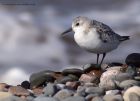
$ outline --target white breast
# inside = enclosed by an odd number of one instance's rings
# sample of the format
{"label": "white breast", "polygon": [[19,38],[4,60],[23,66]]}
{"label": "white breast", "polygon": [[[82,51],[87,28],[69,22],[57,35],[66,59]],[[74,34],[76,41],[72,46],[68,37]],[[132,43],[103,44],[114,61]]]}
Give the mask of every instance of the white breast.
{"label": "white breast", "polygon": [[81,47],[91,52],[96,53],[105,53],[110,51],[116,48],[117,48],[117,47],[119,43],[112,43],[114,42],[107,43],[103,43],[99,38],[99,34],[95,31],[97,30],[93,29],[89,32],[87,33],[83,33],[85,32],[81,30],[77,30],[75,33],[74,37],[77,44]]}

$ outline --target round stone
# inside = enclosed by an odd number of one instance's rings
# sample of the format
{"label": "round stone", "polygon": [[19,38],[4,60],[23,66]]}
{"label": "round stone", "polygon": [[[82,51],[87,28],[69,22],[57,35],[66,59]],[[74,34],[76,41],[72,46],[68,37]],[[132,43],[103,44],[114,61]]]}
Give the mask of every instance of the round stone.
{"label": "round stone", "polygon": [[99,87],[103,88],[107,90],[112,90],[117,88],[117,86],[115,80],[116,76],[120,73],[120,71],[115,69],[116,70],[109,70],[105,72],[101,75],[99,86]]}
{"label": "round stone", "polygon": [[135,86],[128,88],[124,93],[123,95],[124,101],[140,101],[140,87],[136,86]]}
{"label": "round stone", "polygon": [[126,59],[125,61],[127,65],[131,65],[136,67],[140,67],[140,53],[131,53],[133,54],[129,54]]}
{"label": "round stone", "polygon": [[24,81],[21,83],[21,87],[22,87],[26,89],[30,89],[30,85],[29,81]]}

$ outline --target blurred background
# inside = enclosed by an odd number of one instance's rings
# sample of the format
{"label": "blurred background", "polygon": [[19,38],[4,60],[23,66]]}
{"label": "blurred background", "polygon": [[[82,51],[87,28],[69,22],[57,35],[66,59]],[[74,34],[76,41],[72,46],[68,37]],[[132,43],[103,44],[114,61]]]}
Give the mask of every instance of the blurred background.
{"label": "blurred background", "polygon": [[73,33],[71,33],[67,36],[60,38],[60,34],[64,31],[71,26],[72,19],[78,16],[86,16],[93,19],[103,22],[108,25],[117,33],[121,35],[131,35],[131,40],[124,42],[115,50],[107,54],[107,56],[104,62],[105,63],[115,62],[119,62],[124,63],[127,55],[133,52],[140,52],[140,10],[139,12],[140,6],[140,0],[76,0],[30,0],[24,0],[24,2],[21,0],[12,0],[7,1],[1,0],[0,4],[0,82],[5,82],[9,84],[18,84],[24,80],[28,80],[30,75],[33,73],[48,69],[58,71],[64,68],[75,66],[80,66],[89,63],[96,63],[96,55],[85,51],[78,46],[74,41],[73,37]]}

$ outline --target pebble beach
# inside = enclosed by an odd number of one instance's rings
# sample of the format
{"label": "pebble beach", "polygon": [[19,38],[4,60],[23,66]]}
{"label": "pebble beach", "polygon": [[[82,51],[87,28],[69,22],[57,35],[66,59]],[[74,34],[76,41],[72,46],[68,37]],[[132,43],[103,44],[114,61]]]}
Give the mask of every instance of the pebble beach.
{"label": "pebble beach", "polygon": [[34,73],[30,76],[29,81],[24,81],[16,86],[9,85],[5,83],[0,83],[0,101],[140,101],[140,53],[133,53],[129,55],[128,55],[125,61],[125,64],[119,63],[102,64],[101,66],[97,66],[96,64],[86,64],[81,67],[81,69],[77,68],[71,68],[63,69],[62,71],[58,71],[46,70],[35,73]]}

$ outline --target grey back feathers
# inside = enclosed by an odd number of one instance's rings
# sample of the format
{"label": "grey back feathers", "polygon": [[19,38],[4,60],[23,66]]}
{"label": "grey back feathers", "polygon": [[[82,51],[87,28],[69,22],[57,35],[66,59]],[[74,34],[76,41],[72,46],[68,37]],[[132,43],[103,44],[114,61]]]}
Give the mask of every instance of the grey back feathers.
{"label": "grey back feathers", "polygon": [[106,43],[106,42],[117,41],[119,40],[120,42],[123,41],[130,39],[129,38],[129,36],[121,36],[115,33],[110,27],[103,23],[99,22],[95,20],[92,20],[92,23],[91,23],[94,28],[96,28],[96,32],[97,31],[99,35],[101,40]]}

